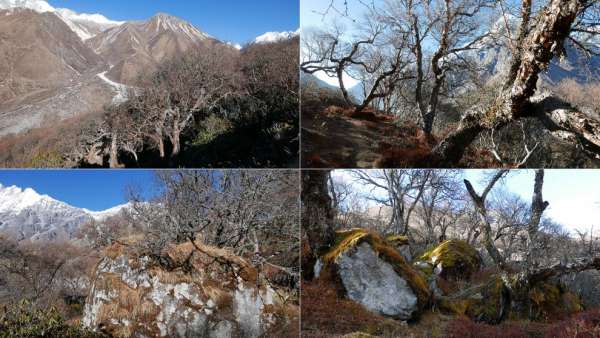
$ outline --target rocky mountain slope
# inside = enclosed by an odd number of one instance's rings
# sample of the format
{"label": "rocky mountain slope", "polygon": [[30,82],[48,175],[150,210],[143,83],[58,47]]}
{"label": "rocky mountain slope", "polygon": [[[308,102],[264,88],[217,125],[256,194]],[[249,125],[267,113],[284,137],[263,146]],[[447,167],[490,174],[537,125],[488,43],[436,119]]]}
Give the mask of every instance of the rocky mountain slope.
{"label": "rocky mountain slope", "polygon": [[[145,21],[113,21],[99,14],[81,14],[68,9],[53,7],[43,0],[0,0],[0,57],[3,61],[0,65],[0,136],[17,133],[75,116],[103,111],[105,105],[122,101],[126,98],[128,88],[139,84],[140,76],[151,74],[162,61],[176,57],[196,44],[226,44],[236,49],[233,45],[215,39],[183,20],[166,14],[160,13]],[[284,34],[268,33],[254,43],[267,43],[296,33],[288,32]]]}
{"label": "rocky mountain slope", "polygon": [[81,225],[92,220],[101,220],[117,214],[127,206],[122,205],[103,211],[97,212],[75,207],[46,195],[41,195],[30,188],[22,189],[15,186],[7,187],[0,185],[0,232],[5,234],[19,241],[26,240],[70,240]]}
{"label": "rocky mountain slope", "polygon": [[221,43],[207,34],[202,32],[183,20],[164,13],[160,13],[146,21],[128,22],[120,26],[109,29],[99,34],[86,42],[89,47],[111,66],[107,74],[108,78],[119,83],[134,85],[140,75],[151,73],[160,62],[174,57],[183,53],[195,45],[203,43]]}

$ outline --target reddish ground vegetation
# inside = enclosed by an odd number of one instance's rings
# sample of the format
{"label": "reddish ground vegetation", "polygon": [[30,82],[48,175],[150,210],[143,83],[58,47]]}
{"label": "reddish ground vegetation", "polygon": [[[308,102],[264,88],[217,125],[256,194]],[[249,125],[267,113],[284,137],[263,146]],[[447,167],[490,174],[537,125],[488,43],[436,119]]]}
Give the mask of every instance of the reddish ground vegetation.
{"label": "reddish ground vegetation", "polygon": [[344,298],[339,295],[340,292],[333,282],[321,279],[317,281],[303,282],[301,287],[302,301],[301,320],[302,337],[327,337],[333,335],[342,335],[357,332],[362,332],[372,334],[380,334],[392,332],[400,332],[403,326],[401,322],[398,322],[370,312],[359,304],[350,300]]}
{"label": "reddish ground vegetation", "polygon": [[594,338],[600,337],[600,309],[594,309],[576,314],[569,318],[553,324],[549,323],[530,322],[526,321],[520,322],[506,322],[499,325],[490,325],[482,323],[477,323],[465,318],[457,318],[449,323],[446,330],[446,337],[451,338],[524,338]]}
{"label": "reddish ground vegetation", "polygon": [[457,318],[449,323],[446,330],[446,338],[525,338],[544,337],[544,333],[547,329],[547,325],[529,322],[509,322],[498,325],[490,325],[482,323],[477,323],[463,317],[464,318]]}
{"label": "reddish ground vegetation", "polygon": [[549,338],[558,337],[589,338],[593,338],[600,337],[600,309],[592,309],[575,315],[552,326],[546,333],[545,337]]}

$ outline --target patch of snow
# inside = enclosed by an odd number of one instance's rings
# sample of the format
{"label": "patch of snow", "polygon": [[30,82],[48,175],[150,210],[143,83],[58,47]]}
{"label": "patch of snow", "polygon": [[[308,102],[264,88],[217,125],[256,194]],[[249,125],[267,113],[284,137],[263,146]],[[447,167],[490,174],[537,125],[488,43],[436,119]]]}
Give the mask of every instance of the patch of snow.
{"label": "patch of snow", "polygon": [[115,97],[113,99],[113,103],[116,104],[121,103],[127,100],[127,95],[128,86],[118,83],[115,82],[107,78],[106,75],[107,71],[97,74],[98,77],[107,83],[112,87],[115,89],[116,93]]}
{"label": "patch of snow", "polygon": [[55,8],[43,0],[0,0],[0,9],[23,8],[27,8],[40,13],[53,13],[66,23],[68,27],[80,37],[84,41],[93,37],[103,31],[116,26],[122,25],[124,22],[110,20],[101,14],[89,14],[83,13],[81,14],[65,8]]}
{"label": "patch of snow", "polygon": [[231,42],[226,42],[226,44],[238,50],[241,50],[242,48],[242,46],[240,44]]}

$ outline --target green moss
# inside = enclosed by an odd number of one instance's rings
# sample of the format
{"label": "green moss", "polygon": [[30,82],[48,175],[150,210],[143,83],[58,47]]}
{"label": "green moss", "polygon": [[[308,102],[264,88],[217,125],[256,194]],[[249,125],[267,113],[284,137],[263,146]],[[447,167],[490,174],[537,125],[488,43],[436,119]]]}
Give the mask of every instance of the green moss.
{"label": "green moss", "polygon": [[471,246],[465,242],[460,240],[447,240],[437,246],[426,251],[417,259],[430,264],[434,267],[441,267],[441,277],[448,279],[468,279],[474,272],[478,271],[481,265],[481,259],[477,251]]}
{"label": "green moss", "polygon": [[416,264],[414,265],[417,269],[423,273],[428,280],[434,275],[434,266],[426,262],[421,262],[426,264]]}
{"label": "green moss", "polygon": [[398,274],[405,279],[417,297],[418,301],[419,309],[425,308],[430,302],[431,296],[427,281],[424,275],[410,264],[406,262],[402,255],[396,249],[391,243],[382,238],[379,234],[365,229],[356,228],[337,232],[335,243],[331,249],[322,256],[325,269],[337,260],[340,255],[364,242],[368,243],[379,256],[381,258],[390,264]]}

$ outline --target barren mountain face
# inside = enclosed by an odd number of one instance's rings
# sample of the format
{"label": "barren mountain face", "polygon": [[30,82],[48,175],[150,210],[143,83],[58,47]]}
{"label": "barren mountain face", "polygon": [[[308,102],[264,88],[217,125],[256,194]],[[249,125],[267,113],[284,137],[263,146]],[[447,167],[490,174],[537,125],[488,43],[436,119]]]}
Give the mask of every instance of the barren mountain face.
{"label": "barren mountain face", "polygon": [[178,18],[160,13],[147,21],[129,22],[117,27],[106,30],[85,43],[112,66],[107,75],[111,80],[122,83],[132,85],[136,84],[139,77],[152,72],[161,61],[172,58],[184,52],[194,45],[216,41],[190,24]]}
{"label": "barren mountain face", "polygon": [[0,0],[0,57],[3,61],[0,65],[0,137],[8,134],[17,133],[75,116],[103,111],[104,106],[124,99],[128,86],[139,85],[142,78],[151,74],[162,61],[176,57],[196,45],[204,43],[217,44],[221,42],[207,35],[185,21],[166,14],[158,14],[146,21],[116,22],[97,14],[79,14],[66,9],[55,9],[43,1],[33,0],[22,1]]}
{"label": "barren mountain face", "polygon": [[0,54],[3,60],[0,66],[0,76],[2,83],[0,89],[1,107],[10,104],[10,100],[67,84],[90,68],[96,67],[102,63],[101,58],[88,48],[74,32],[60,19],[52,13],[40,13],[27,9],[0,10]]}

